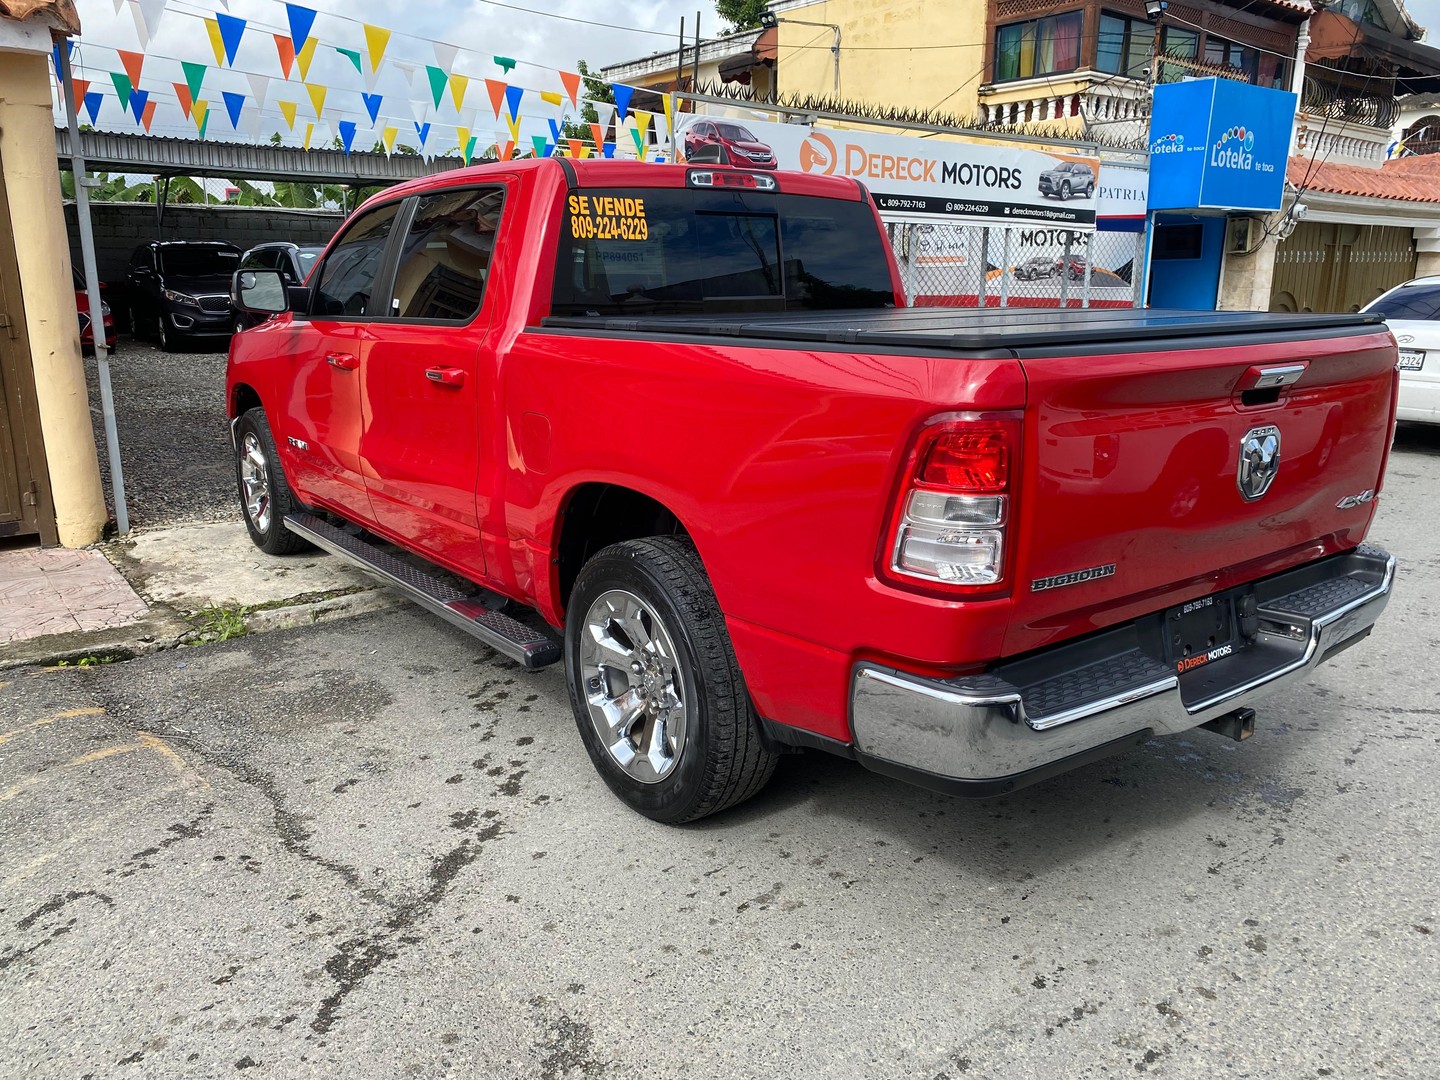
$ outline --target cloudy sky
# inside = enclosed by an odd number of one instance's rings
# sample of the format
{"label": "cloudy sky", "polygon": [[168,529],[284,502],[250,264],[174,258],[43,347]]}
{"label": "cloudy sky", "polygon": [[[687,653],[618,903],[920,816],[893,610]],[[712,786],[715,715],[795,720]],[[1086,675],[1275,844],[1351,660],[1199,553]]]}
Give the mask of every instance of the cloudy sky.
{"label": "cloudy sky", "polygon": [[[76,76],[91,81],[98,128],[139,131],[139,123],[124,112],[110,74],[124,70],[116,49],[146,53],[140,85],[156,104],[151,127],[153,134],[194,137],[196,124],[185,116],[174,83],[185,83],[182,60],[208,65],[199,95],[212,109],[205,134],[212,139],[266,138],[278,131],[287,143],[300,144],[309,130],[315,145],[330,143],[342,122],[356,124],[355,145],[367,149],[393,127],[401,144],[419,145],[425,123],[426,150],[442,153],[456,146],[462,128],[482,148],[509,137],[505,114],[496,115],[484,79],[499,79],[524,90],[518,140],[523,147],[575,111],[566,103],[556,108],[540,96],[563,91],[559,71],[573,72],[582,58],[595,68],[674,48],[682,16],[691,37],[699,7],[703,36],[717,35],[723,27],[709,0],[488,0],[430,0],[402,5],[390,0],[307,0],[317,13],[311,34],[319,41],[307,83],[326,92],[320,110],[295,69],[290,80],[283,79],[273,34],[289,35],[286,5],[280,0],[78,0],[83,26]],[[204,18],[227,10],[247,23],[232,65],[217,66]],[[393,31],[378,75],[358,70],[338,49],[365,50],[364,22]],[[1418,22],[1432,28],[1431,41],[1440,45],[1440,0],[1408,0],[1407,7]],[[443,86],[438,105],[425,67],[437,65],[472,81],[465,87]],[[142,28],[141,10],[149,10],[153,39]],[[494,61],[496,55],[518,62],[509,73]],[[225,91],[233,109],[244,95],[235,124],[226,107]],[[452,63],[446,45],[460,50]],[[293,129],[284,114],[288,110],[297,119]]]}
{"label": "cloudy sky", "polygon": [[[546,106],[538,94],[563,91],[558,71],[574,71],[580,58],[595,68],[675,47],[682,16],[692,39],[697,9],[701,10],[701,35],[716,35],[723,28],[709,0],[627,0],[625,5],[565,0],[439,0],[401,5],[385,0],[307,0],[318,13],[311,32],[319,42],[307,83],[329,88],[319,117],[296,69],[288,82],[283,79],[273,34],[288,34],[287,10],[282,0],[228,0],[228,14],[247,21],[232,66],[217,67],[204,17],[226,11],[226,0],[77,0],[83,26],[75,73],[102,94],[96,127],[135,131],[139,126],[123,110],[109,73],[125,71],[116,50],[145,52],[141,85],[156,103],[152,133],[194,137],[195,124],[184,117],[174,83],[185,83],[182,60],[208,65],[199,96],[214,108],[207,126],[207,138],[238,138],[252,130],[265,137],[278,129],[287,142],[299,142],[307,122],[318,121],[314,140],[328,143],[341,119],[358,123],[357,145],[368,146],[389,125],[400,129],[399,142],[416,143],[415,123],[432,123],[431,137],[454,144],[457,126],[469,129],[484,147],[507,133],[503,115],[497,119],[483,80],[496,79],[524,88],[522,142],[571,109]],[[364,22],[393,31],[380,72],[369,81],[338,49],[365,50]],[[446,87],[436,107],[425,67],[439,65],[472,80],[456,106],[453,87]],[[239,125],[232,125],[224,104],[224,91],[246,97]],[[373,124],[360,93],[368,89],[383,99]],[[263,107],[256,109],[257,85],[249,76],[270,77]],[[296,103],[297,128],[290,132],[279,104]],[[147,43],[139,14],[148,5],[156,32]],[[452,65],[442,64],[445,44],[461,50]],[[507,73],[493,57],[512,57],[518,64]],[[414,67],[413,77],[397,64]]]}

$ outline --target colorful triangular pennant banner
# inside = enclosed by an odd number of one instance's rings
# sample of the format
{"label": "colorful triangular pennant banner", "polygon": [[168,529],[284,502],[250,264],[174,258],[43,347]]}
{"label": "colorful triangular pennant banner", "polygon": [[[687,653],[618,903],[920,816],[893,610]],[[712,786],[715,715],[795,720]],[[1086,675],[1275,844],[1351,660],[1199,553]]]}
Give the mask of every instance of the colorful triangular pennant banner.
{"label": "colorful triangular pennant banner", "polygon": [[295,59],[295,50],[293,44],[289,38],[281,34],[273,35],[283,76],[288,80],[291,76],[291,72]]}
{"label": "colorful triangular pennant banner", "polygon": [[362,93],[361,97],[371,121],[372,125],[378,123],[378,114],[382,104],[383,96],[379,94]]}
{"label": "colorful triangular pennant banner", "polygon": [[322,85],[316,85],[306,84],[306,89],[318,120],[321,116],[328,91],[328,88]]}
{"label": "colorful triangular pennant banner", "polygon": [[316,11],[297,4],[285,3],[292,44],[297,54],[303,49],[310,37],[311,30],[316,16]]}
{"label": "colorful triangular pennant banner", "polygon": [[223,44],[226,62],[233,67],[240,42],[247,25],[247,20],[224,14],[217,14],[215,18],[221,40]]}
{"label": "colorful triangular pennant banner", "polygon": [[612,85],[613,99],[619,116],[622,121],[627,117],[630,102],[634,92],[634,87],[617,83]]}
{"label": "colorful triangular pennant banner", "polygon": [[182,61],[181,65],[192,101],[196,101],[201,90],[206,69],[206,65],[187,61]]}
{"label": "colorful triangular pennant banner", "polygon": [[122,109],[128,109],[132,88],[131,80],[128,75],[111,72],[111,78]]}
{"label": "colorful triangular pennant banner", "polygon": [[581,79],[578,73],[559,71],[559,77],[573,107],[578,109],[578,95]]}
{"label": "colorful triangular pennant banner", "polygon": [[469,81],[469,77],[456,74],[450,74],[449,83],[452,100],[457,112],[462,108],[465,95]]}
{"label": "colorful triangular pennant banner", "polygon": [[293,132],[296,120],[298,108],[298,102],[280,100],[276,103],[283,117],[286,121],[289,130]]}
{"label": "colorful triangular pennant banner", "polygon": [[223,91],[222,95],[227,113],[231,122],[233,130],[238,130],[240,117],[246,99],[244,94],[227,91]]}

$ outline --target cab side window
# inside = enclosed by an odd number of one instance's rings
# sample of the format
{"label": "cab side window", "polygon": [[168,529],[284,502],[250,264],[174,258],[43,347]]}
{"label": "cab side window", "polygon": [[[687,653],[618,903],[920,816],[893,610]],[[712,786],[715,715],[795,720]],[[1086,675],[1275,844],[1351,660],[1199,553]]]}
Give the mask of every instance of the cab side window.
{"label": "cab side window", "polygon": [[385,250],[401,204],[397,202],[376,208],[356,219],[340,238],[316,276],[316,289],[312,306],[313,315],[335,317],[384,315],[383,304],[372,301],[372,290],[384,260]]}
{"label": "cab side window", "polygon": [[400,318],[464,322],[478,315],[503,203],[502,188],[453,190],[420,197],[398,259],[390,313]]}

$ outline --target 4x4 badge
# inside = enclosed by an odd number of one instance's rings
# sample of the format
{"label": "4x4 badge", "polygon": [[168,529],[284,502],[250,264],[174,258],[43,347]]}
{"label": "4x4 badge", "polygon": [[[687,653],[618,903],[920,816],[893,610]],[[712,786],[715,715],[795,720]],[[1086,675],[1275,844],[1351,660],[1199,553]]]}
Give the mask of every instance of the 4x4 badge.
{"label": "4x4 badge", "polygon": [[1281,432],[1274,424],[1252,429],[1245,434],[1240,445],[1237,484],[1242,495],[1246,500],[1253,501],[1263,496],[1268,490],[1278,471],[1280,456]]}

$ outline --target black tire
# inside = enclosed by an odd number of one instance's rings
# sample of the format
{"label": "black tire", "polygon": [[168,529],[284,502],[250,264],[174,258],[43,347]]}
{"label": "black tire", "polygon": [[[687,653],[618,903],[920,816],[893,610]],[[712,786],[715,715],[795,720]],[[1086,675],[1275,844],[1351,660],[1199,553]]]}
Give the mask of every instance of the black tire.
{"label": "black tire", "polygon": [[1062,182],[1059,191],[1059,196],[1062,201],[1068,201],[1071,193],[1071,188],[1068,180]]}
{"label": "black tire", "polygon": [[[705,569],[688,537],[662,536],[616,544],[598,553],[583,566],[569,600],[565,633],[565,663],[571,702],[582,741],[602,779],[621,800],[642,815],[667,825],[691,822],[736,805],[760,791],[774,771],[777,758],[763,747],[744,682]],[[669,680],[661,671],[658,684],[681,688],[673,698],[683,704],[683,732],[664,772],[644,782],[625,770],[601,736],[587,696],[591,692],[617,700],[616,677],[625,678],[628,697],[648,676],[634,680],[611,652],[612,663],[599,675],[588,677],[586,659],[587,623],[598,618],[591,605],[603,610],[608,598],[621,595],[640,601],[646,634],[663,648],[650,654],[664,660],[663,638],[674,648]],[[653,747],[656,731],[669,731],[655,714],[647,722],[645,713],[626,723],[631,733],[615,743],[635,746],[633,732],[643,727]],[[645,709],[668,709],[656,704],[664,695],[653,686]],[[635,761],[654,759],[636,752]]]}
{"label": "black tire", "polygon": [[179,338],[177,334],[168,328],[163,311],[157,314],[156,325],[156,342],[161,350],[168,353],[179,351]]}
{"label": "black tire", "polygon": [[[243,516],[253,544],[269,555],[286,555],[310,549],[312,545],[283,526],[283,517],[301,508],[288,485],[263,408],[253,408],[242,415],[236,430],[236,483]],[[254,483],[256,468],[261,470],[264,487],[263,496]],[[259,460],[250,456],[258,451]]]}

